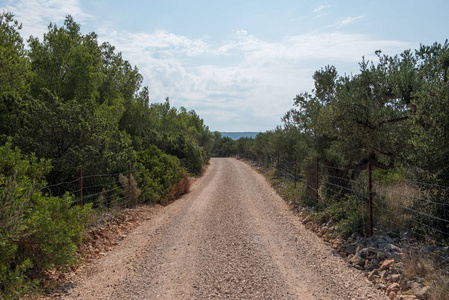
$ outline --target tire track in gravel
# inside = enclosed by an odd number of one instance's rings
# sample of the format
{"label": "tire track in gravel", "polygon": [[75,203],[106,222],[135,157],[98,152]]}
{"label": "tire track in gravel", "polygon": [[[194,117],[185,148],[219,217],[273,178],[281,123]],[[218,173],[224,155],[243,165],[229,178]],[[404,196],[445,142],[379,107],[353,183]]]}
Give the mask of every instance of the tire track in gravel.
{"label": "tire track in gravel", "polygon": [[307,231],[299,220],[289,210],[286,204],[269,185],[264,178],[245,163],[231,158],[217,158],[211,160],[211,164],[203,177],[195,181],[189,194],[158,212],[156,216],[145,222],[103,258],[89,266],[66,298],[75,299],[290,299],[387,299],[371,286],[361,272],[349,268],[342,259],[332,254],[332,250],[311,232]]}

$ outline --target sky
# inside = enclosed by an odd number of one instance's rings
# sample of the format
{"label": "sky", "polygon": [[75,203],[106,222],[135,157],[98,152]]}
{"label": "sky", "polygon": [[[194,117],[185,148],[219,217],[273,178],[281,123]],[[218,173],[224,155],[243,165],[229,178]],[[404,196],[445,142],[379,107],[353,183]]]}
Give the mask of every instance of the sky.
{"label": "sky", "polygon": [[382,50],[384,54],[395,55],[409,49],[418,49],[420,44],[429,45],[435,42],[443,43],[449,36],[449,0],[333,0],[322,1],[284,0],[260,1],[250,0],[195,1],[71,0],[0,0],[0,11],[13,12],[17,20],[23,24],[22,35],[25,41],[31,35],[41,40],[50,22],[62,27],[66,15],[70,14],[81,27],[82,33],[97,32],[99,42],[108,42],[115,46],[131,64],[137,66],[144,79],[143,85],[150,88],[150,102],[163,102],[168,96],[172,106],[195,110],[209,127],[211,131],[268,131],[282,124],[281,117],[293,107],[293,100],[297,94],[313,90],[313,73],[327,65],[334,65],[340,74],[357,74],[362,57],[376,62],[375,50]]}

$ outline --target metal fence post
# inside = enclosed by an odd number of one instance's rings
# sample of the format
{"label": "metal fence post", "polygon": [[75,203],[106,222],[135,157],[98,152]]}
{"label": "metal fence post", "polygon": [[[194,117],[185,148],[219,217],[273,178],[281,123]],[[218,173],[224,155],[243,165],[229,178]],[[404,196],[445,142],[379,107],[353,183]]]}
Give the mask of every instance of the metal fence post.
{"label": "metal fence post", "polygon": [[80,206],[83,206],[83,175],[82,168],[80,168],[79,171],[79,185],[80,195],[79,193],[80,201]]}
{"label": "metal fence post", "polygon": [[372,184],[371,163],[368,163],[368,195],[369,199],[368,203],[369,207],[369,233],[371,237],[373,234],[373,212],[372,193]]}

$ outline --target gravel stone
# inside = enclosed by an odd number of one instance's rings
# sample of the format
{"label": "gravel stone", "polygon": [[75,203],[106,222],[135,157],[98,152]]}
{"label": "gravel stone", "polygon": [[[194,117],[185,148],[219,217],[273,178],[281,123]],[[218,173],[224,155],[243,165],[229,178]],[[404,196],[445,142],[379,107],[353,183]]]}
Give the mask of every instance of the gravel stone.
{"label": "gravel stone", "polygon": [[234,158],[214,158],[203,177],[196,180],[192,185],[190,193],[168,206],[163,208],[133,231],[108,253],[85,267],[71,288],[62,298],[71,299],[291,299],[388,299],[365,278],[362,272],[349,267],[344,260],[312,232],[307,230],[300,220],[289,210],[288,206],[264,178],[250,166]]}

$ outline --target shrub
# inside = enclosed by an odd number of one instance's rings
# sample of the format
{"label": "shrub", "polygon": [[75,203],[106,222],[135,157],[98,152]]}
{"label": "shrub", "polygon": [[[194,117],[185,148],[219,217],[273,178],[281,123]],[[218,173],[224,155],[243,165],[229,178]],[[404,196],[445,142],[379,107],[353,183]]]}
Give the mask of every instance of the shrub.
{"label": "shrub", "polygon": [[67,194],[60,198],[43,195],[40,190],[45,184],[43,177],[50,168],[49,161],[43,160],[38,161],[34,156],[23,156],[18,148],[12,149],[10,139],[5,146],[0,147],[0,261],[0,295],[9,298],[15,298],[24,293],[29,292],[39,284],[38,280],[43,271],[53,268],[63,268],[75,262],[77,245],[81,240],[84,227],[90,212],[90,206],[80,207],[72,207],[73,199]]}
{"label": "shrub", "polygon": [[185,171],[181,168],[179,159],[176,157],[165,153],[155,146],[153,145],[146,149],[138,152],[136,166],[139,186],[141,186],[143,201],[146,202],[162,203],[166,195],[170,195],[171,189],[186,175]]}

